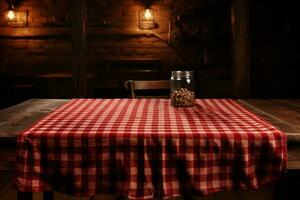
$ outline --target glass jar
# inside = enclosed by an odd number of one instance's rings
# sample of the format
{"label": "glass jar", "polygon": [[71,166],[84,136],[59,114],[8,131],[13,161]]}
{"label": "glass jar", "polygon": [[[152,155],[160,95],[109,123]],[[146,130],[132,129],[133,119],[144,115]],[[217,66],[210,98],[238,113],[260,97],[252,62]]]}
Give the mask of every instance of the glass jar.
{"label": "glass jar", "polygon": [[193,71],[172,71],[172,73],[170,81],[170,85],[171,91],[170,90],[171,105],[177,107],[182,107],[193,106],[195,101],[195,84]]}

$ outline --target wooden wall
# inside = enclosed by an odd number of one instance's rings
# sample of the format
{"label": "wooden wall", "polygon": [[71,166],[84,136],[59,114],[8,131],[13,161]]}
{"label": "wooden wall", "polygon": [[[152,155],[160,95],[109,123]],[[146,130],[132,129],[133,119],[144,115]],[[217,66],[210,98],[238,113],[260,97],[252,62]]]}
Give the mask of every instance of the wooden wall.
{"label": "wooden wall", "polygon": [[[124,97],[128,95],[122,85],[124,80],[134,78],[145,79],[158,78],[169,78],[171,69],[191,69],[195,71],[197,83],[197,96],[203,98],[211,98],[232,97],[233,69],[233,48],[231,16],[231,0],[193,0],[189,1],[181,0],[153,0],[150,5],[155,13],[156,28],[151,30],[140,30],[138,22],[138,13],[144,6],[145,1],[133,0],[88,0],[87,5],[87,71],[90,75],[87,82],[88,97]],[[28,10],[28,27],[12,27],[4,24],[3,11],[9,7],[6,1],[0,1],[0,45],[1,107],[29,98],[69,98],[73,96],[72,79],[72,5],[73,1],[67,0],[58,1],[50,0],[18,0],[15,6],[16,10]],[[296,19],[298,15],[292,0],[282,2],[269,0],[263,1],[250,1],[248,20],[250,61],[250,97],[300,97],[300,92],[297,86],[299,79],[299,43],[297,27],[299,23]]]}

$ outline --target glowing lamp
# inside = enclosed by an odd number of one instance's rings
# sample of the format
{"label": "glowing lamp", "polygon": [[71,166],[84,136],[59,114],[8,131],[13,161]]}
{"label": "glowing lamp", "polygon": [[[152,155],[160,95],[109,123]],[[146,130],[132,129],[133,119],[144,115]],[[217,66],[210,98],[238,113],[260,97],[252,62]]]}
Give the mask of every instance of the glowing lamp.
{"label": "glowing lamp", "polygon": [[154,15],[154,11],[152,9],[148,8],[144,9],[140,11],[139,12],[139,27],[142,29],[151,29],[155,28]]}
{"label": "glowing lamp", "polygon": [[144,16],[145,20],[153,20],[153,14],[150,9],[145,9]]}
{"label": "glowing lamp", "polygon": [[15,15],[15,11],[13,10],[8,10],[6,16],[9,21],[14,21],[16,16]]}
{"label": "glowing lamp", "polygon": [[5,24],[12,27],[27,27],[28,25],[28,13],[27,9],[26,11],[15,10],[13,6],[10,6],[9,9],[4,12],[4,20],[5,18],[4,24]]}

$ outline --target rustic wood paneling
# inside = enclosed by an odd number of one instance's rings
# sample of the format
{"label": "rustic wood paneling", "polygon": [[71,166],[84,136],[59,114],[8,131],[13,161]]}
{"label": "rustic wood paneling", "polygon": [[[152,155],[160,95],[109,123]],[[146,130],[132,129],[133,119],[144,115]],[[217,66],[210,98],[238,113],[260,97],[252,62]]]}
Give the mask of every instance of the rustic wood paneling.
{"label": "rustic wood paneling", "polygon": [[87,91],[87,84],[86,77],[87,65],[86,44],[87,46],[86,39],[87,18],[86,13],[86,0],[76,0],[71,4],[73,5],[72,9],[73,13],[72,18],[72,24],[73,46],[73,87],[74,97],[86,97]]}
{"label": "rustic wood paneling", "polygon": [[233,88],[234,96],[238,98],[245,98],[249,97],[250,77],[250,49],[249,17],[249,8],[250,0],[232,0],[231,17],[232,34],[233,48]]}
{"label": "rustic wood paneling", "polygon": [[29,27],[23,28],[17,28],[5,27],[1,27],[0,32],[0,37],[3,38],[29,38],[54,37],[63,37],[70,36],[71,34],[71,32],[69,28],[65,27],[33,27],[27,28]]}

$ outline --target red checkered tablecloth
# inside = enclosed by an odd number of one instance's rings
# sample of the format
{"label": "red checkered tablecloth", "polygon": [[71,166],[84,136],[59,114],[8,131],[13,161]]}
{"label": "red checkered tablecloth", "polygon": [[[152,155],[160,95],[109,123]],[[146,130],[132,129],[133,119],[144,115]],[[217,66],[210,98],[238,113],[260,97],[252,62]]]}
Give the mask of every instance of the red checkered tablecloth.
{"label": "red checkered tablecloth", "polygon": [[286,148],[286,135],[230,99],[198,99],[194,107],[185,107],[175,108],[170,105],[169,100],[163,99],[74,99],[59,108],[19,135],[16,163],[16,186],[19,191],[36,192],[55,190],[77,196],[87,196],[100,193],[119,194],[124,195],[132,199],[149,199],[153,197],[165,197],[178,196],[185,193],[191,193],[197,195],[205,195],[222,190],[236,188],[255,188],[279,178],[285,170],[287,161]]}

